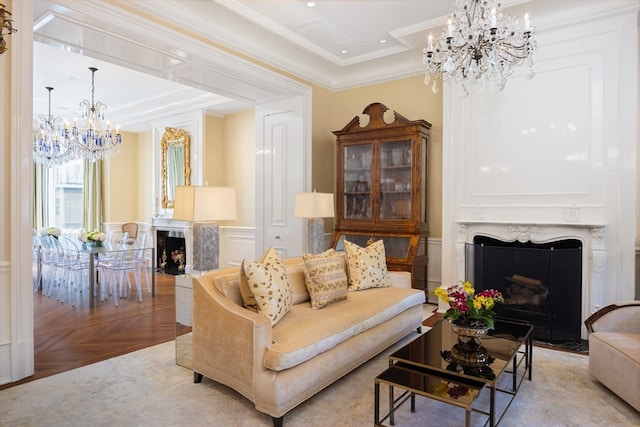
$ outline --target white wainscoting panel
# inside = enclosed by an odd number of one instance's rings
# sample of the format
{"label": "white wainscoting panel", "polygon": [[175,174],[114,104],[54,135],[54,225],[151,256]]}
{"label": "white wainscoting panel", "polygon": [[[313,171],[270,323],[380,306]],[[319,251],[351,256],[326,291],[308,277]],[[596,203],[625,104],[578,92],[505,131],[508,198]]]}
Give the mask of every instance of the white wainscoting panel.
{"label": "white wainscoting panel", "polygon": [[244,258],[252,260],[256,258],[255,249],[256,240],[255,235],[255,228],[251,227],[228,227],[220,226],[220,256],[219,260],[220,268],[237,265],[240,265]]}

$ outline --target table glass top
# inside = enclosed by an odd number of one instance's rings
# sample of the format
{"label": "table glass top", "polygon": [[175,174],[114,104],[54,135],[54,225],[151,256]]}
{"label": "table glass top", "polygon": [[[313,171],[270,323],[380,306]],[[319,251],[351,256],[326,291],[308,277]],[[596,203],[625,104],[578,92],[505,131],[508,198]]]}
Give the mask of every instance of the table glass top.
{"label": "table glass top", "polygon": [[533,328],[528,324],[495,319],[495,329],[489,331],[488,335],[482,338],[482,345],[487,351],[492,360],[487,366],[462,367],[445,359],[446,355],[458,341],[458,336],[453,332],[448,320],[441,319],[427,332],[389,356],[390,361],[394,363],[402,362],[442,372],[446,372],[493,384],[528,338]]}

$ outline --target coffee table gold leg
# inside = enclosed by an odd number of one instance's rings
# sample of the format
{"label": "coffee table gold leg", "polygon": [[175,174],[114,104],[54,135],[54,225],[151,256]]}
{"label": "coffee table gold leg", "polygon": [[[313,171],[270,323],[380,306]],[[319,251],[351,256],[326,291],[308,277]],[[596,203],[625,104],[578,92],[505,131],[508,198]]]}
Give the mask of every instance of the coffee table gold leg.
{"label": "coffee table gold leg", "polygon": [[390,424],[391,426],[395,425],[394,408],[394,397],[393,386],[389,386],[389,416]]}
{"label": "coffee table gold leg", "polygon": [[490,387],[490,408],[489,421],[489,425],[490,427],[494,427],[495,425],[494,417],[495,411],[495,387]]}
{"label": "coffee table gold leg", "polygon": [[380,423],[379,405],[380,389],[380,385],[377,381],[374,386],[374,403],[375,401],[374,410],[374,416],[375,424],[377,427]]}

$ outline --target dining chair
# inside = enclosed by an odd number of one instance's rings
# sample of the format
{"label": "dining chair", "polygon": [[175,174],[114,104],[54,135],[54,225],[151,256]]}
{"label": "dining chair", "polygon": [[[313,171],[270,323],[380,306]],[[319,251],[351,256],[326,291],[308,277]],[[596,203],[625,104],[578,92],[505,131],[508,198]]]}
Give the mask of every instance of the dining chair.
{"label": "dining chair", "polygon": [[128,245],[122,241],[111,254],[106,258],[99,262],[99,269],[103,274],[104,281],[106,285],[105,292],[102,297],[106,300],[110,294],[113,298],[115,306],[119,306],[119,299],[128,297],[129,288],[131,287],[130,273],[133,277],[137,292],[138,301],[142,303],[141,272],[140,263],[136,256],[137,251],[145,252],[140,249],[132,249],[132,245]]}
{"label": "dining chair", "polygon": [[134,222],[129,222],[122,225],[122,232],[124,233],[128,233],[128,235],[129,241],[126,243],[132,244],[136,241],[138,233],[138,224]]}

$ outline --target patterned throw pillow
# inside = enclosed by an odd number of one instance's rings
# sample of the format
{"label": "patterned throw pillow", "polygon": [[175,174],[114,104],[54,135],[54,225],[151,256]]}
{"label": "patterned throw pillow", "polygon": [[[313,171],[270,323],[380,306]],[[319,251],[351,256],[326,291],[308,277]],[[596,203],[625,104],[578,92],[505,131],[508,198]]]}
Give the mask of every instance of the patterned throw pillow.
{"label": "patterned throw pillow", "polygon": [[269,249],[260,261],[243,262],[243,270],[246,277],[248,286],[256,302],[258,312],[267,315],[273,325],[283,318],[292,306],[292,290],[288,278],[286,269],[284,265],[273,248]]}
{"label": "patterned throw pillow", "polygon": [[376,287],[387,287],[391,285],[390,279],[388,273],[384,245],[381,239],[364,248],[345,240],[344,244],[347,257],[348,277],[349,282],[348,291],[356,291]]}
{"label": "patterned throw pillow", "polygon": [[332,248],[320,254],[303,254],[303,258],[305,266],[305,281],[310,297],[312,309],[319,309],[333,303],[347,299],[348,293],[348,281],[346,271],[346,263],[344,255],[335,252]]}

